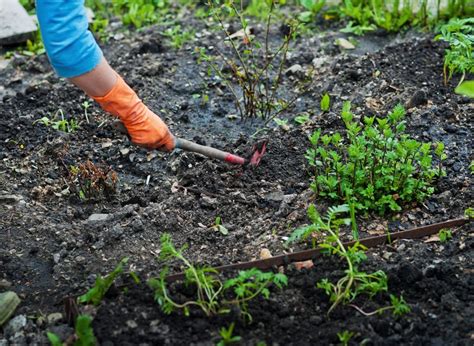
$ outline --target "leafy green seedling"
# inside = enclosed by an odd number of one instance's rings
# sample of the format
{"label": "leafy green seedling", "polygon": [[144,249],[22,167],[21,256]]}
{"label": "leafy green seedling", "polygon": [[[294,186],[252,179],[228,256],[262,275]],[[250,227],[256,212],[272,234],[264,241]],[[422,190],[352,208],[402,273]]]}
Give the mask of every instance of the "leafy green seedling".
{"label": "leafy green seedling", "polygon": [[180,25],[175,25],[174,27],[166,29],[163,33],[163,35],[169,39],[172,47],[178,49],[182,48],[185,43],[191,40],[195,33],[196,32],[192,31],[183,30]]}
{"label": "leafy green seedling", "polygon": [[227,228],[222,225],[221,218],[222,217],[218,216],[216,218],[213,226],[210,227],[213,229],[219,232],[223,235],[228,235],[229,232]]}
{"label": "leafy green seedling", "polygon": [[448,229],[441,229],[439,232],[438,237],[439,235],[440,242],[444,243],[451,239],[452,239],[452,231]]}
{"label": "leafy green seedling", "polygon": [[329,110],[330,106],[330,98],[328,93],[324,94],[322,98],[320,103],[320,107],[323,112],[327,112]]}
{"label": "leafy green seedling", "polygon": [[255,268],[253,268],[248,270],[242,271],[234,278],[225,281],[224,286],[224,290],[234,290],[235,298],[224,303],[227,305],[237,305],[240,309],[241,312],[251,323],[252,317],[249,312],[248,302],[259,296],[263,296],[264,298],[268,299],[270,295],[269,285],[273,284],[281,289],[288,284],[287,278],[283,273],[263,272]]}
{"label": "leafy green seedling", "polygon": [[[346,261],[347,265],[344,276],[335,283],[330,282],[328,279],[323,279],[317,283],[317,287],[323,290],[329,297],[332,304],[328,311],[328,315],[338,304],[347,304],[353,301],[360,295],[364,294],[372,298],[378,293],[387,291],[387,275],[381,270],[371,273],[367,273],[359,270],[358,265],[366,259],[365,251],[365,247],[356,240],[355,244],[346,248],[339,237],[339,226],[345,224],[350,224],[350,218],[341,218],[340,214],[351,212],[348,205],[342,205],[335,207],[330,207],[325,217],[321,217],[312,203],[308,209],[308,217],[311,221],[311,225],[302,227],[294,231],[289,238],[287,242],[294,242],[298,240],[305,239],[311,235],[313,248],[317,245],[323,253],[330,255],[335,255]],[[394,309],[392,305],[379,311]],[[355,305],[350,305],[360,311],[362,311]],[[320,240],[317,244],[315,240]]]}
{"label": "leafy green seedling", "polygon": [[96,306],[100,304],[103,298],[118,276],[122,274],[123,270],[123,266],[127,263],[128,259],[127,257],[122,259],[115,269],[111,273],[104,277],[100,276],[96,279],[95,285],[86,293],[78,298],[78,303],[91,303]]}
{"label": "leafy green seedling", "polygon": [[239,342],[242,338],[239,336],[234,336],[233,333],[235,325],[234,321],[229,325],[228,329],[224,327],[220,328],[219,333],[222,339],[217,343],[217,346],[224,346]]}
{"label": "leafy green seedling", "polygon": [[287,277],[283,274],[275,274],[271,272],[262,272],[255,268],[240,272],[237,277],[228,280],[223,283],[219,278],[215,269],[211,267],[198,267],[192,264],[183,254],[184,247],[178,250],[174,246],[168,233],[161,236],[161,248],[160,259],[166,261],[177,259],[186,266],[184,282],[186,286],[195,288],[195,300],[188,300],[182,303],[175,301],[170,295],[166,280],[169,270],[167,266],[160,272],[159,278],[153,278],[148,281],[149,286],[155,291],[155,299],[164,313],[169,314],[176,309],[182,309],[185,315],[189,316],[189,307],[194,306],[199,307],[207,316],[229,312],[232,305],[240,308],[241,313],[247,320],[252,321],[252,317],[248,310],[250,301],[260,296],[268,298],[270,294],[268,287],[273,284],[280,288],[287,284]]}
{"label": "leafy green seedling", "polygon": [[467,218],[472,219],[474,218],[474,208],[467,208],[464,212],[464,214]]}
{"label": "leafy green seedling", "polygon": [[[56,130],[68,133],[72,133],[76,131],[80,126],[73,117],[69,120],[65,119],[62,109],[59,109],[53,116],[51,119],[47,117],[43,117],[33,122],[34,125],[39,122],[46,126],[51,127]],[[59,114],[61,115],[61,119],[57,120]]]}
{"label": "leafy green seedling", "polygon": [[86,121],[89,125],[88,110],[88,109],[91,105],[87,100],[83,102],[82,105],[84,109],[84,113],[86,120]]}
{"label": "leafy green seedling", "polygon": [[354,333],[347,330],[343,330],[345,331],[339,332],[337,334],[338,338],[341,344],[341,345],[346,346],[348,345],[351,338],[353,337]]}
{"label": "leafy green seedling", "polygon": [[[84,314],[77,317],[75,325],[75,329],[76,339],[73,344],[75,346],[95,346],[97,343],[92,327],[92,317]],[[52,346],[60,346],[67,345],[62,343],[60,338],[56,334],[51,332],[47,332],[47,336]]]}
{"label": "leafy green seedling", "polygon": [[294,120],[297,124],[302,125],[306,123],[309,119],[310,118],[309,114],[301,114],[303,115],[296,116],[294,119]]}

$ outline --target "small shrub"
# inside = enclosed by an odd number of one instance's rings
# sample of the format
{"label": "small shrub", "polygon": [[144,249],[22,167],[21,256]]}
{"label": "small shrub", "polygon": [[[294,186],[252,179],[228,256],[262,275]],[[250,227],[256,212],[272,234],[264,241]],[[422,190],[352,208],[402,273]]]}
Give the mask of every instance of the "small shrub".
{"label": "small shrub", "polygon": [[[311,187],[316,194],[333,200],[354,203],[356,210],[373,210],[383,214],[389,211],[399,211],[404,203],[415,201],[421,201],[434,192],[432,185],[435,178],[445,174],[440,164],[446,157],[443,143],[436,143],[434,150],[431,143],[423,143],[411,138],[405,132],[406,127],[404,119],[405,109],[399,104],[386,118],[364,117],[361,125],[350,111],[350,103],[346,102],[343,107],[342,118],[346,128],[344,137],[339,133],[321,135],[321,129],[310,135],[311,148],[307,150],[306,157],[314,173],[314,180]],[[434,166],[432,153],[438,158],[439,164]]]}

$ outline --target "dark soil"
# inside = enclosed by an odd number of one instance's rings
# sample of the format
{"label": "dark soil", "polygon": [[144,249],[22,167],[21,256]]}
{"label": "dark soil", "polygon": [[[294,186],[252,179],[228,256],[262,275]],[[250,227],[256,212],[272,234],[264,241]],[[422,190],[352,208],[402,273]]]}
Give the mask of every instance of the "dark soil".
{"label": "dark soil", "polygon": [[[461,216],[473,199],[472,176],[468,167],[473,158],[473,102],[453,93],[456,78],[446,87],[443,83],[443,45],[420,33],[410,33],[398,37],[373,35],[362,38],[359,48],[350,54],[333,45],[336,32],[329,31],[313,37],[299,37],[293,46],[286,68],[295,64],[318,69],[311,89],[302,95],[292,110],[281,116],[289,119],[289,129],[273,128],[268,133],[268,152],[258,168],[244,170],[188,153],[150,153],[134,147],[112,129],[111,118],[94,105],[89,109],[90,125],[85,120],[82,104],[88,97],[52,73],[45,56],[30,58],[16,56],[0,74],[3,98],[0,110],[0,196],[15,195],[0,198],[0,290],[13,289],[23,300],[15,315],[28,315],[28,323],[20,336],[0,335],[0,343],[45,343],[44,330],[52,330],[64,338],[73,333],[63,320],[48,324],[42,316],[63,311],[63,298],[84,293],[94,282],[97,274],[108,274],[123,257],[130,257],[130,268],[144,279],[159,274],[159,237],[168,231],[177,245],[188,244],[187,256],[194,262],[218,265],[255,259],[264,247],[277,254],[287,250],[282,243],[295,227],[307,223],[306,208],[314,199],[304,153],[308,146],[307,135],[317,127],[329,132],[343,127],[338,115],[344,100],[352,100],[355,115],[384,115],[399,102],[409,106],[407,120],[410,134],[424,141],[444,141],[447,150],[446,177],[437,182],[435,194],[423,203],[406,206],[403,212],[384,219],[373,214],[358,220],[364,235],[379,233],[380,226],[396,231]],[[328,317],[329,298],[314,285],[322,278],[338,279],[344,264],[329,258],[317,263],[312,270],[285,269],[290,285],[282,291],[273,288],[270,300],[258,300],[251,308],[254,323],[245,325],[235,314],[208,318],[194,309],[188,318],[179,313],[163,315],[146,285],[131,285],[126,294],[115,290],[95,312],[93,327],[101,344],[212,344],[219,340],[218,329],[236,321],[235,335],[241,335],[243,344],[338,344],[337,333],[346,330],[354,332],[351,344],[394,344],[470,345],[473,341],[474,310],[473,295],[473,234],[470,224],[456,230],[450,242],[399,241],[389,246],[370,250],[364,270],[385,270],[389,278],[389,293],[403,295],[413,311],[397,319],[388,313],[366,317],[350,307],[339,307]],[[250,135],[262,127],[262,121],[229,120],[227,116],[236,112],[226,87],[205,75],[207,67],[197,64],[194,47],[217,45],[221,38],[194,20],[188,20],[202,36],[179,50],[171,49],[160,35],[160,26],[118,36],[103,47],[107,58],[152,109],[161,115],[176,135],[244,155],[253,147]],[[108,196],[99,194],[83,202],[68,183],[68,167],[88,161],[112,167],[120,176],[116,193]],[[50,117],[59,109],[81,121],[80,131],[66,135],[34,121],[44,116]],[[355,302],[367,312],[388,304],[388,292],[371,301],[363,297]],[[286,74],[281,92],[291,94],[300,77]],[[319,110],[319,99],[324,92],[331,94],[331,111],[323,115]],[[218,215],[230,233],[225,236],[211,228]],[[305,111],[312,117],[304,126],[295,125],[293,118]],[[207,93],[211,100],[204,106],[192,95]],[[90,220],[92,214],[108,214],[107,221]],[[329,203],[317,200],[318,209],[324,210]],[[280,39],[276,29],[272,43]]]}

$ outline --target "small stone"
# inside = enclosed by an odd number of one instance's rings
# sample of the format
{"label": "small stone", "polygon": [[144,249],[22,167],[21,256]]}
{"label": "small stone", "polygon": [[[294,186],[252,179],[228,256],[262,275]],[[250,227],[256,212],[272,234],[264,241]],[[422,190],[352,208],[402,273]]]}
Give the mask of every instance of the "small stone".
{"label": "small stone", "polygon": [[399,251],[403,251],[406,247],[406,245],[404,244],[400,244],[397,249]]}
{"label": "small stone", "polygon": [[134,329],[138,327],[137,321],[136,323],[134,320],[127,320],[126,323],[126,325],[130,328]]}
{"label": "small stone", "polygon": [[406,104],[406,108],[409,109],[423,105],[427,104],[428,101],[426,93],[422,90],[417,90]]}
{"label": "small stone", "polygon": [[54,263],[58,264],[60,260],[61,256],[60,253],[57,253],[53,254],[53,259]]}
{"label": "small stone", "polygon": [[339,39],[336,39],[335,43],[339,46],[344,49],[350,50],[355,49],[355,46],[351,42],[346,39],[342,38],[337,38]]}
{"label": "small stone", "polygon": [[54,313],[52,313],[47,316],[47,320],[48,324],[53,325],[58,324],[56,323],[60,321],[64,318],[63,317],[62,313],[58,312]]}
{"label": "small stone", "polygon": [[108,220],[110,216],[110,214],[91,214],[87,220],[88,225],[89,224],[95,224],[104,222]]}
{"label": "small stone", "polygon": [[260,255],[260,259],[267,259],[272,257],[272,255],[269,249],[265,248],[263,248],[262,250],[261,248]]}
{"label": "small stone", "polygon": [[7,195],[0,195],[0,204],[12,205],[16,205],[17,204],[22,200],[22,196],[10,194],[5,194]]}
{"label": "small stone", "polygon": [[83,256],[77,256],[76,258],[75,256],[75,261],[78,263],[82,263],[86,261],[86,258]]}
{"label": "small stone", "polygon": [[4,332],[5,336],[10,337],[14,335],[19,332],[26,326],[27,320],[25,315],[19,315],[10,320],[4,328]]}
{"label": "small stone", "polygon": [[285,196],[283,192],[281,191],[275,191],[277,192],[272,192],[265,195],[265,200],[269,201],[280,202],[284,200]]}
{"label": "small stone", "polygon": [[0,280],[0,289],[3,289],[11,287],[11,282],[10,282],[5,279],[1,279],[3,280]]}
{"label": "small stone", "polygon": [[303,72],[303,67],[299,64],[294,64],[285,71],[285,74],[289,75],[293,75],[297,74],[301,72]]}
{"label": "small stone", "polygon": [[390,252],[384,252],[382,256],[384,259],[388,261],[392,255],[392,253]]}
{"label": "small stone", "polygon": [[120,153],[124,156],[128,155],[130,151],[130,149],[128,148],[122,148],[124,149],[120,149]]}

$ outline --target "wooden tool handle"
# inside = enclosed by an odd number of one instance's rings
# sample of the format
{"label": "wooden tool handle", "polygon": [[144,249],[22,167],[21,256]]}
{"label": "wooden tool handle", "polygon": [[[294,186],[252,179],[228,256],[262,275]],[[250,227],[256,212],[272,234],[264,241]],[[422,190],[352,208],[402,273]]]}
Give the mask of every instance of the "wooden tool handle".
{"label": "wooden tool handle", "polygon": [[180,138],[176,138],[176,148],[178,148],[187,151],[199,153],[207,157],[213,158],[230,163],[235,164],[243,165],[245,163],[245,159],[241,157],[237,156],[221,150],[206,146],[200,145],[196,143]]}

